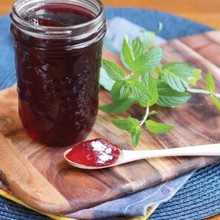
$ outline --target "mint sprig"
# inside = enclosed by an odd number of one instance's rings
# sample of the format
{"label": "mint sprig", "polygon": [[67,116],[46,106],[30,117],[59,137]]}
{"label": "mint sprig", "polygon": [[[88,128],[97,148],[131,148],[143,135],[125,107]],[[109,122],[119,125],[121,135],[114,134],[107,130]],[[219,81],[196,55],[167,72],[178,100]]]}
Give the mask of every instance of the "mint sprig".
{"label": "mint sprig", "polygon": [[169,131],[173,129],[173,126],[169,124],[165,124],[156,122],[150,119],[148,119],[147,121],[146,119],[145,125],[147,129],[151,132],[155,134],[162,134]]}
{"label": "mint sprig", "polygon": [[163,50],[159,47],[153,47],[153,44],[155,33],[147,31],[143,33],[144,39],[142,40],[139,38],[132,40],[125,36],[122,45],[120,56],[120,58],[124,67],[123,68],[112,62],[104,59],[102,60],[103,68],[101,71],[100,85],[111,92],[112,102],[106,105],[100,106],[100,109],[105,112],[119,114],[127,111],[132,105],[137,104],[144,108],[145,108],[145,113],[141,119],[137,119],[132,117],[128,117],[124,119],[113,119],[112,123],[119,128],[130,132],[132,144],[137,147],[142,131],[142,126],[150,132],[157,134],[162,134],[173,129],[173,126],[169,124],[160,123],[151,119],[152,114],[153,115],[158,113],[152,109],[156,105],[164,107],[170,107],[174,108],[178,105],[186,103],[190,98],[192,93],[198,93],[208,95],[213,104],[220,110],[220,94],[215,92],[215,85],[212,74],[208,72],[205,80],[206,86],[206,90],[195,88],[197,81],[201,79],[201,70],[183,62],[168,62],[162,65]]}

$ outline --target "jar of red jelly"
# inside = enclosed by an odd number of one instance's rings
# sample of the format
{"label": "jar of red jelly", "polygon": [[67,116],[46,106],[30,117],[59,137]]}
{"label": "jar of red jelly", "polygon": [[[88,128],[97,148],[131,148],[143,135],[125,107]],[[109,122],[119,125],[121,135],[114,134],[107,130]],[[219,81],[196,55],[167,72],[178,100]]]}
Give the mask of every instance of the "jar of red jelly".
{"label": "jar of red jelly", "polygon": [[17,78],[17,88],[19,100],[19,114],[24,127],[29,135],[35,140],[53,146],[65,146],[73,144],[82,140],[88,135],[92,128],[96,118],[98,106],[99,74],[101,63],[101,59],[103,39],[106,31],[105,16],[102,4],[99,0],[17,0],[13,6],[11,14],[11,32],[14,40],[15,56],[15,62]]}

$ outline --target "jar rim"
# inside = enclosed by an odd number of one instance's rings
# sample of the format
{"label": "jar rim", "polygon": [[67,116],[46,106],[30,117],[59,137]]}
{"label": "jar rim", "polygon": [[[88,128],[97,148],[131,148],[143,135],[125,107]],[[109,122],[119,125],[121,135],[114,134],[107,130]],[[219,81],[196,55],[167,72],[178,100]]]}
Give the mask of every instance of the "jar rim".
{"label": "jar rim", "polygon": [[[104,9],[103,5],[100,0],[46,0],[48,1],[40,0],[17,0],[14,4],[11,11],[10,15],[12,23],[18,28],[21,30],[30,34],[31,32],[34,33],[34,36],[41,35],[43,34],[47,36],[52,34],[54,39],[54,37],[58,36],[57,37],[65,35],[65,37],[69,36],[73,37],[73,33],[77,30],[90,30],[92,31],[88,34],[90,35],[97,32],[102,29],[106,19],[105,16]],[[90,20],[80,24],[63,26],[54,27],[52,26],[38,25],[34,25],[30,23],[30,22],[26,20],[19,14],[21,9],[28,5],[33,4],[35,7],[27,9],[26,12],[39,8],[38,3],[40,2],[44,2],[45,3],[41,5],[41,7],[47,5],[53,4],[54,5],[60,4],[67,5],[74,5],[74,3],[92,4],[98,10],[98,14],[93,14],[96,16]],[[85,33],[83,38],[88,36],[86,36],[85,37]]]}

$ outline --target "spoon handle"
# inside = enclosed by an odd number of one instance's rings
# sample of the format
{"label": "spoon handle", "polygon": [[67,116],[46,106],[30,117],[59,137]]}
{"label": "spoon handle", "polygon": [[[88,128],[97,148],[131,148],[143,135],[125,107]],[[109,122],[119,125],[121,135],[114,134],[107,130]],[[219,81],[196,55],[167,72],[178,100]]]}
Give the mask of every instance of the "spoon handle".
{"label": "spoon handle", "polygon": [[177,156],[220,156],[220,143],[216,144],[213,144],[201,145],[185,147],[173,148],[166,149],[152,150],[139,150],[135,151],[127,150],[123,150],[124,160],[128,161],[126,162],[133,161],[143,159],[158,157]]}

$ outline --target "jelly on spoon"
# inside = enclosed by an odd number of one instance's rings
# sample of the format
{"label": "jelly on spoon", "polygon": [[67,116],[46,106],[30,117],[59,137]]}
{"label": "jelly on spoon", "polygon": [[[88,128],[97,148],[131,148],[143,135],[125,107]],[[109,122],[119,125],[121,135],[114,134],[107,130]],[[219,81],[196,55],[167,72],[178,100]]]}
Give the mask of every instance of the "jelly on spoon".
{"label": "jelly on spoon", "polygon": [[178,156],[220,156],[220,144],[215,144],[201,145],[185,147],[174,148],[154,150],[136,150],[138,151],[130,150],[121,150],[120,147],[103,138],[96,138],[98,139],[89,140],[79,143],[72,148],[68,150],[64,153],[64,157],[69,164],[76,167],[83,169],[100,169],[115,166],[126,163],[143,159],[159,157]]}
{"label": "jelly on spoon", "polygon": [[97,139],[90,140],[79,143],[76,145],[71,149],[65,152],[65,158],[70,164],[74,163],[75,164],[80,164],[85,166],[94,167],[101,167],[108,166],[116,162],[122,153],[121,149],[116,145],[107,140],[101,138],[97,138]]}

